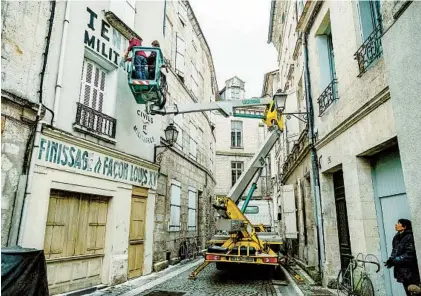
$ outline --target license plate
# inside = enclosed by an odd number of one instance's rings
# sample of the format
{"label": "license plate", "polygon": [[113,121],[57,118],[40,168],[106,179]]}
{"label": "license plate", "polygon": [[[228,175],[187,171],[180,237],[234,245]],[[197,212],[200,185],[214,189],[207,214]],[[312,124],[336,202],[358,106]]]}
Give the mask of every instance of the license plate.
{"label": "license plate", "polygon": [[231,261],[240,261],[253,262],[254,260],[255,259],[250,257],[244,256],[240,256],[242,257],[231,257]]}

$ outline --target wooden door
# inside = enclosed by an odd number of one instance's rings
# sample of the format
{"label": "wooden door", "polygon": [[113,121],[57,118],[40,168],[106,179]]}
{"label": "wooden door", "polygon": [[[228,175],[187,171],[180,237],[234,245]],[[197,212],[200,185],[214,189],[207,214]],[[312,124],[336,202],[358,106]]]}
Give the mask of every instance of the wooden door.
{"label": "wooden door", "polygon": [[349,228],[347,210],[345,192],[343,174],[342,170],[333,174],[334,192],[336,211],[339,242],[341,266],[341,269],[346,270],[350,260],[348,256],[352,254],[351,249],[351,244],[349,232]]}
{"label": "wooden door", "polygon": [[50,196],[48,215],[47,220],[44,246],[44,250],[46,258],[49,289],[51,294],[55,294],[83,288],[95,285],[101,283],[101,276],[104,253],[106,228],[108,205],[108,198],[104,197],[66,191],[52,190]]}
{"label": "wooden door", "polygon": [[[382,259],[383,263],[390,256],[392,249],[392,241],[395,234],[394,226],[398,219],[402,218],[411,219],[409,205],[407,199],[406,192],[400,158],[398,150],[392,150],[379,154],[373,162],[373,169],[372,171],[375,200],[381,247]],[[389,269],[383,268],[384,277],[386,282],[386,287],[387,295],[400,296],[404,296],[405,294],[402,284],[396,282],[393,273],[393,268]]]}
{"label": "wooden door", "polygon": [[143,272],[144,256],[145,230],[146,209],[147,201],[147,196],[148,192],[147,189],[141,188],[133,188],[131,206],[130,228],[129,241],[129,254],[128,273],[128,277],[131,278],[141,276]]}

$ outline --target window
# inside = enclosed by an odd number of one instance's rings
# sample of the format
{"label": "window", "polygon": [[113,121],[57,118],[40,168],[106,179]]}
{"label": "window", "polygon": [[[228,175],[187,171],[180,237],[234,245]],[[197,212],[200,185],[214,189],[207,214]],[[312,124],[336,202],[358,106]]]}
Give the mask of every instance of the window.
{"label": "window", "polygon": [[212,166],[213,164],[213,152],[214,154],[213,149],[213,144],[214,143],[210,142],[210,162]]}
{"label": "window", "polygon": [[358,10],[360,17],[360,29],[362,41],[363,43],[369,37],[381,23],[380,14],[380,1],[375,1],[371,0],[369,1],[366,0],[362,1],[357,1]]}
{"label": "window", "polygon": [[179,3],[178,8],[178,14],[181,22],[183,26],[185,26],[187,22],[187,9],[183,2],[180,0],[177,2]]}
{"label": "window", "polygon": [[237,180],[240,176],[243,170],[244,164],[243,162],[237,161],[233,161],[235,162],[231,162],[232,180],[232,187],[236,182]]}
{"label": "window", "polygon": [[[321,90],[325,90],[328,85],[336,78],[335,63],[334,50],[332,38],[332,33],[329,14],[327,14],[325,18],[322,22],[322,24],[318,31],[317,30],[318,35],[316,35],[316,43],[318,48],[319,62]],[[327,23],[326,27],[324,24],[325,20]]]}
{"label": "window", "polygon": [[184,77],[185,71],[185,42],[177,33],[176,46],[176,50],[175,69],[178,76]]}
{"label": "window", "polygon": [[197,192],[195,188],[191,187],[189,187],[188,192],[188,231],[196,231],[196,218],[197,212],[196,214],[197,204]]}
{"label": "window", "polygon": [[190,122],[190,126],[189,130],[190,134],[190,152],[189,150],[190,157],[196,160],[197,158],[197,147],[198,135],[197,128],[191,120]]}
{"label": "window", "polygon": [[173,25],[169,18],[167,17],[166,17],[165,36],[166,41],[168,41],[164,43],[168,44],[167,53],[170,61],[172,64],[175,60],[175,52],[176,46],[175,41],[173,37]]}
{"label": "window", "polygon": [[240,98],[240,91],[241,93],[240,87],[233,86],[231,89],[231,94],[232,100],[239,100]]}
{"label": "window", "polygon": [[258,214],[259,212],[259,207],[257,206],[248,206],[245,210],[245,212],[243,213],[248,214]]}
{"label": "window", "polygon": [[102,113],[104,103],[105,95],[105,85],[106,81],[107,71],[96,63],[90,60],[85,58],[84,61],[81,82],[80,102],[85,105],[93,109]]}
{"label": "window", "polygon": [[180,219],[181,197],[181,183],[175,180],[171,180],[171,193],[170,214],[170,218],[169,231],[179,231],[180,229]]}
{"label": "window", "polygon": [[231,147],[242,147],[242,136],[243,122],[239,121],[231,121]]}
{"label": "window", "polygon": [[179,131],[179,133],[177,139],[176,144],[180,150],[183,150],[183,114],[179,114],[174,116],[174,123]]}

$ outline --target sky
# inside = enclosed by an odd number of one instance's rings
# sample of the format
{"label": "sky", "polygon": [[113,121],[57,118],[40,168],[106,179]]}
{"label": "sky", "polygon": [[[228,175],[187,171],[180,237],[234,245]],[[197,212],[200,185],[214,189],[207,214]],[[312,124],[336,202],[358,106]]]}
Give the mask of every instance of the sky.
{"label": "sky", "polygon": [[273,44],[267,44],[267,40],[270,16],[270,12],[271,0],[190,0],[191,5],[197,18],[212,53],[218,84],[220,91],[225,85],[225,81],[230,78],[236,75],[245,82],[245,86],[246,98],[256,96],[260,96],[262,91],[264,74],[277,69],[277,54]]}

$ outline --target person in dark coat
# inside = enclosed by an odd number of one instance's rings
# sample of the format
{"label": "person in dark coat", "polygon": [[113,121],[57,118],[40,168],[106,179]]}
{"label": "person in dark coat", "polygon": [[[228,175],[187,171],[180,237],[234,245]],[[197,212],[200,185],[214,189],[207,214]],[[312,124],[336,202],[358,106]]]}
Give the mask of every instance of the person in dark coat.
{"label": "person in dark coat", "polygon": [[411,295],[411,292],[407,290],[410,285],[420,285],[420,276],[418,268],[411,221],[406,219],[399,219],[395,227],[397,233],[394,237],[392,243],[393,248],[390,256],[385,265],[388,268],[394,267],[394,276],[399,283],[402,283],[407,295]]}

